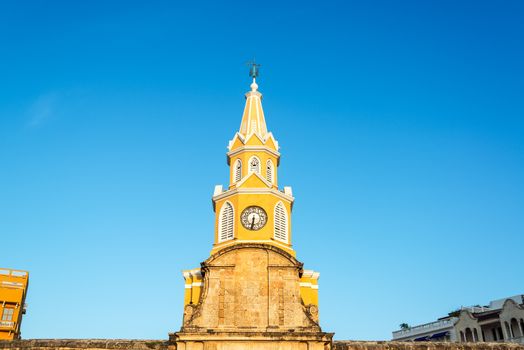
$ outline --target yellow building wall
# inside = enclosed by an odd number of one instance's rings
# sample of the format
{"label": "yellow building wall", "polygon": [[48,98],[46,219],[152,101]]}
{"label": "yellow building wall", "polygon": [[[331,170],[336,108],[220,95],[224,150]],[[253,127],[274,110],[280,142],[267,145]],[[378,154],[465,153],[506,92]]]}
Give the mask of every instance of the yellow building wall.
{"label": "yellow building wall", "polygon": [[[0,340],[11,340],[20,338],[20,328],[23,315],[25,311],[25,301],[28,285],[28,281],[29,275],[27,271],[0,268]],[[11,317],[7,317],[6,309],[10,309],[14,312]]]}
{"label": "yellow building wall", "polygon": [[[216,201],[215,230],[215,235],[214,246],[211,252],[213,254],[224,246],[247,241],[263,241],[266,243],[273,244],[283,249],[294,256],[296,256],[291,244],[292,240],[291,203],[272,193],[268,189],[268,193],[236,193]],[[267,216],[267,221],[264,227],[255,231],[247,229],[241,224],[241,214],[244,209],[253,205],[261,206],[266,212]],[[234,239],[222,242],[219,242],[219,221],[221,209],[225,202],[230,202],[234,209]],[[287,213],[288,225],[287,229],[288,235],[288,241],[287,243],[274,239],[274,208],[278,202],[282,202]]]}
{"label": "yellow building wall", "polygon": [[278,188],[278,158],[272,154],[267,152],[261,151],[247,151],[247,150],[238,153],[231,157],[230,168],[230,184],[229,188],[232,188],[236,186],[235,177],[235,165],[237,160],[240,159],[242,166],[242,178],[244,178],[248,175],[249,171],[249,160],[254,156],[258,157],[260,161],[260,175],[266,179],[266,171],[267,161],[271,160],[273,167],[273,175],[272,188]]}
{"label": "yellow building wall", "polygon": [[313,305],[318,306],[318,283],[319,273],[312,270],[304,270],[302,276],[300,280],[300,291],[302,299],[305,305]]}
{"label": "yellow building wall", "polygon": [[199,303],[201,291],[203,286],[203,283],[201,271],[200,267],[195,269],[183,271],[183,274],[185,282],[184,305],[195,304]]}

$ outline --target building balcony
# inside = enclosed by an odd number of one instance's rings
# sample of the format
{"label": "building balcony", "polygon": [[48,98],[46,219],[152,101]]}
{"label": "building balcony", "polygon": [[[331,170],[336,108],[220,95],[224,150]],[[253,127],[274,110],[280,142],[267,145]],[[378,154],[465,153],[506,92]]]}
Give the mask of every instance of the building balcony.
{"label": "building balcony", "polygon": [[515,338],[506,339],[508,340],[504,340],[501,342],[509,342],[513,343],[524,344],[524,337],[513,337]]}
{"label": "building balcony", "polygon": [[13,321],[0,321],[0,330],[9,329],[14,329],[16,323]]}
{"label": "building balcony", "polygon": [[440,320],[433,322],[420,325],[400,330],[393,332],[393,340],[395,340],[408,337],[412,337],[418,335],[429,333],[445,329],[452,328],[457,320],[456,316],[451,318]]}

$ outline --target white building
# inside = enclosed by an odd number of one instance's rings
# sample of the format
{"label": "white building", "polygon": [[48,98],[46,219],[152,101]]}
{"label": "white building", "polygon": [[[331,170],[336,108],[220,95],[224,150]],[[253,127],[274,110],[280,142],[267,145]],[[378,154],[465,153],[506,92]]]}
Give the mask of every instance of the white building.
{"label": "white building", "polygon": [[524,344],[524,295],[518,295],[512,297],[491,301],[488,306],[482,306],[464,307],[446,317],[441,318],[434,322],[410,327],[393,332],[393,341],[438,341],[461,342],[514,342]]}

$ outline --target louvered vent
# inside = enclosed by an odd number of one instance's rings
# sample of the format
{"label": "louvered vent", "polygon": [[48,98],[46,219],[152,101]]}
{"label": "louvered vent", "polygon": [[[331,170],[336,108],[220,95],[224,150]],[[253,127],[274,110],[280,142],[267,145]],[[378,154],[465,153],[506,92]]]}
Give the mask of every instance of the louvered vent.
{"label": "louvered vent", "polygon": [[233,222],[234,224],[233,206],[227,201],[223,206],[221,210],[220,221],[219,230],[220,228],[219,237],[220,242],[233,239]]}
{"label": "louvered vent", "polygon": [[237,160],[235,166],[235,182],[239,182],[241,180],[242,176],[242,164],[240,160]]}
{"label": "louvered vent", "polygon": [[250,161],[250,172],[255,172],[259,174],[260,174],[260,162],[258,158],[256,157],[252,157]]}
{"label": "louvered vent", "polygon": [[287,243],[288,239],[287,234],[287,216],[285,208],[282,202],[279,202],[275,207],[275,211],[274,216],[275,220],[274,227],[274,238]]}
{"label": "louvered vent", "polygon": [[266,175],[266,179],[271,183],[273,183],[273,166],[271,160],[268,160],[267,162]]}

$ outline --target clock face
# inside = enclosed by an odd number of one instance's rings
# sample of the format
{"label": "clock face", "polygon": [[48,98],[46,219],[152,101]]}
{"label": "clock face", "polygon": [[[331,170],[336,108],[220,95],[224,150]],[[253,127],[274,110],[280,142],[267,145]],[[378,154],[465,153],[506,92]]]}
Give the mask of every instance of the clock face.
{"label": "clock face", "polygon": [[250,206],[243,210],[241,214],[241,219],[242,225],[246,228],[250,230],[258,230],[262,228],[266,224],[267,220],[267,215],[263,208],[256,206]]}

